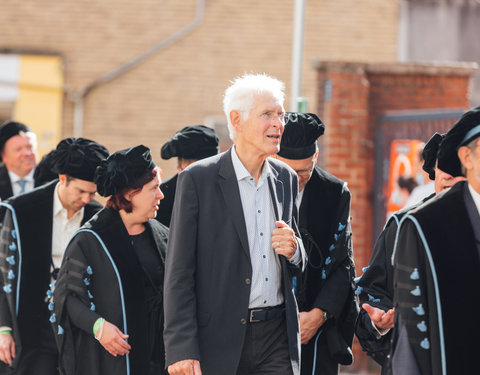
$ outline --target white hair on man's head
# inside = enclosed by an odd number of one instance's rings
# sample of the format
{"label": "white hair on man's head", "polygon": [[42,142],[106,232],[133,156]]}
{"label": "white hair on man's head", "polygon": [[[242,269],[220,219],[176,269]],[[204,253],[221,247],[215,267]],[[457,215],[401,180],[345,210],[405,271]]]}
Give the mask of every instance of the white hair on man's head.
{"label": "white hair on man's head", "polygon": [[273,77],[269,76],[265,74],[245,74],[232,81],[232,85],[227,88],[224,95],[223,104],[224,112],[226,116],[230,138],[233,140],[235,135],[235,130],[230,120],[230,111],[235,110],[240,112],[243,120],[248,120],[249,113],[253,107],[255,98],[260,95],[266,94],[270,95],[283,105],[285,97],[284,90],[285,86],[284,83]]}

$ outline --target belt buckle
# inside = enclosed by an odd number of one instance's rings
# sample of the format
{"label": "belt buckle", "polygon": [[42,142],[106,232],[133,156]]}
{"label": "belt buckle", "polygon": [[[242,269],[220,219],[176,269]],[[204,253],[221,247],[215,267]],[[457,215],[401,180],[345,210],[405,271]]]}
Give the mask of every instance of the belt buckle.
{"label": "belt buckle", "polygon": [[254,309],[250,310],[250,313],[249,322],[259,322],[262,320],[254,320],[253,317],[253,313],[256,312],[260,312],[264,309]]}

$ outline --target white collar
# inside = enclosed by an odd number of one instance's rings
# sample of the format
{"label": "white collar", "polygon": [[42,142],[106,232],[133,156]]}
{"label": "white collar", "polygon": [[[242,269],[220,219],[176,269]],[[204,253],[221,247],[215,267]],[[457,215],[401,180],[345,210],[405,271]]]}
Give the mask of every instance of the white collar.
{"label": "white collar", "polygon": [[[233,145],[231,151],[232,162],[237,179],[239,181],[246,178],[253,178],[243,164],[239,158],[235,150],[235,145]],[[266,159],[262,168],[262,172],[259,181],[264,181],[271,173],[271,169]]]}
{"label": "white collar", "polygon": [[28,182],[32,182],[34,181],[33,177],[35,168],[33,168],[26,176],[22,178],[12,171],[8,170],[9,177],[12,184],[13,184],[22,179]]}

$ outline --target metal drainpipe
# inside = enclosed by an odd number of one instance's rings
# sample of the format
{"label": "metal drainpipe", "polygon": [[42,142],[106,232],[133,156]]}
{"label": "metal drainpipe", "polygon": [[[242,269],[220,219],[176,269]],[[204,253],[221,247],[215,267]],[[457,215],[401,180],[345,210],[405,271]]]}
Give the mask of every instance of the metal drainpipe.
{"label": "metal drainpipe", "polygon": [[84,101],[87,95],[94,89],[117,78],[126,73],[144,61],[151,56],[169,46],[195,30],[203,22],[206,0],[197,0],[195,11],[195,15],[193,21],[162,41],[158,43],[148,50],[137,56],[125,63],[101,76],[87,85],[75,91],[68,93],[67,97],[74,103],[74,120],[73,131],[74,137],[81,137],[83,133]]}

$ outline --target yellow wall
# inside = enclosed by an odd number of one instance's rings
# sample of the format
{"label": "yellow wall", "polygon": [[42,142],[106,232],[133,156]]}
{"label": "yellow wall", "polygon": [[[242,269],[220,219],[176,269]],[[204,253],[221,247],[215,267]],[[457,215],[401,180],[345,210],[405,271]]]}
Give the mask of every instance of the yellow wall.
{"label": "yellow wall", "polygon": [[63,80],[62,59],[58,56],[21,55],[20,66],[20,73],[18,85],[19,93],[14,110],[14,119],[28,125],[37,134],[38,140],[38,151],[40,156],[48,152],[55,147],[61,138],[62,123],[63,89]]}

